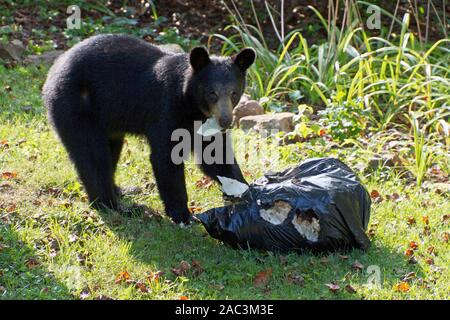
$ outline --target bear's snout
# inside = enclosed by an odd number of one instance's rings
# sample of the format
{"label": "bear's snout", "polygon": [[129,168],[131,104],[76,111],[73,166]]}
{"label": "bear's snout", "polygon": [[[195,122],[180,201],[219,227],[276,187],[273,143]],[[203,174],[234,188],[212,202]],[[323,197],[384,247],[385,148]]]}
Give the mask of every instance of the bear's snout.
{"label": "bear's snout", "polygon": [[223,128],[230,128],[232,123],[233,119],[232,115],[225,115],[220,117],[219,117],[218,121],[219,125]]}

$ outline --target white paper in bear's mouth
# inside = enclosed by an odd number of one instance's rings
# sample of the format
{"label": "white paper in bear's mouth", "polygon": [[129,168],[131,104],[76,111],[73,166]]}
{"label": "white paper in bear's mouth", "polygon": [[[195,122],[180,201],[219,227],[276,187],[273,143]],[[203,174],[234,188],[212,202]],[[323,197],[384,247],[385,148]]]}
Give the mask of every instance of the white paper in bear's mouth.
{"label": "white paper in bear's mouth", "polygon": [[203,136],[209,136],[214,135],[223,131],[223,128],[219,125],[214,117],[211,117],[206,120],[200,127],[197,132],[199,134]]}
{"label": "white paper in bear's mouth", "polygon": [[217,176],[222,186],[222,190],[226,195],[240,198],[249,188],[248,185],[245,184],[237,180],[221,176]]}

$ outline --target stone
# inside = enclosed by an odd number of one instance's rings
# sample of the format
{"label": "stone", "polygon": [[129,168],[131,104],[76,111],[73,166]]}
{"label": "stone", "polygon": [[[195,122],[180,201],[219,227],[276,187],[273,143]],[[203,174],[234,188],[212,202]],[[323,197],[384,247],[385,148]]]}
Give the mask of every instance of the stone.
{"label": "stone", "polygon": [[5,44],[0,42],[0,59],[8,61],[14,60],[16,61],[20,61],[21,59],[22,53],[24,52],[25,48],[24,44],[19,40],[13,40],[10,42]]}
{"label": "stone", "polygon": [[246,98],[240,100],[240,102],[237,107],[234,108],[233,113],[233,124],[234,124],[239,127],[239,122],[241,118],[248,116],[256,115],[260,115],[264,114],[264,109],[257,101],[253,100],[245,100]]}
{"label": "stone", "polygon": [[181,46],[177,44],[161,44],[163,45],[158,45],[159,48],[164,51],[170,53],[175,53],[173,54],[181,53],[185,53],[185,52]]}
{"label": "stone", "polygon": [[264,131],[275,130],[286,132],[292,132],[294,129],[294,125],[293,120],[294,114],[289,112],[284,112],[280,113],[268,114],[248,116],[241,118],[239,123],[239,127],[245,131],[252,129],[260,133]]}
{"label": "stone", "polygon": [[52,51],[48,51],[40,55],[32,55],[28,56],[25,60],[25,62],[30,63],[37,65],[45,64],[50,65],[65,51],[61,50],[54,50]]}

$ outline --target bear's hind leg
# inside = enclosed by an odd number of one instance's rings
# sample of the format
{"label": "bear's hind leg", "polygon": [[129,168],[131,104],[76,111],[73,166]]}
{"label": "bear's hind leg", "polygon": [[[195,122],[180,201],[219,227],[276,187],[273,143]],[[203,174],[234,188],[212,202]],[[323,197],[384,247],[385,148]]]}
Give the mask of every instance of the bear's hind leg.
{"label": "bear's hind leg", "polygon": [[[114,176],[120,156],[124,141],[124,135],[120,134],[122,135],[116,135],[113,137],[109,137],[109,142],[108,140],[111,156],[111,166],[113,182],[114,182]],[[120,188],[114,183],[114,190],[116,194],[118,197],[122,193]]]}
{"label": "bear's hind leg", "polygon": [[87,192],[90,203],[97,208],[104,206],[115,209],[117,208],[117,201],[114,189],[111,151],[106,133],[100,126],[97,121],[93,120],[89,115],[79,116],[72,116],[70,123],[57,124],[57,130],[62,141],[65,146],[83,184]]}

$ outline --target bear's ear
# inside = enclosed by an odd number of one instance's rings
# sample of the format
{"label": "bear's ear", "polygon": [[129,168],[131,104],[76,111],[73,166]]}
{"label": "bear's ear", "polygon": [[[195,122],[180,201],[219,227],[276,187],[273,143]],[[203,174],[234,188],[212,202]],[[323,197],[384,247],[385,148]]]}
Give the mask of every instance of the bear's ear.
{"label": "bear's ear", "polygon": [[191,50],[190,55],[190,63],[195,72],[197,72],[204,68],[206,66],[211,62],[210,60],[208,51],[203,47],[196,47]]}
{"label": "bear's ear", "polygon": [[256,51],[252,48],[243,48],[239,53],[232,57],[233,62],[238,66],[241,71],[245,72],[254,62],[256,58]]}

